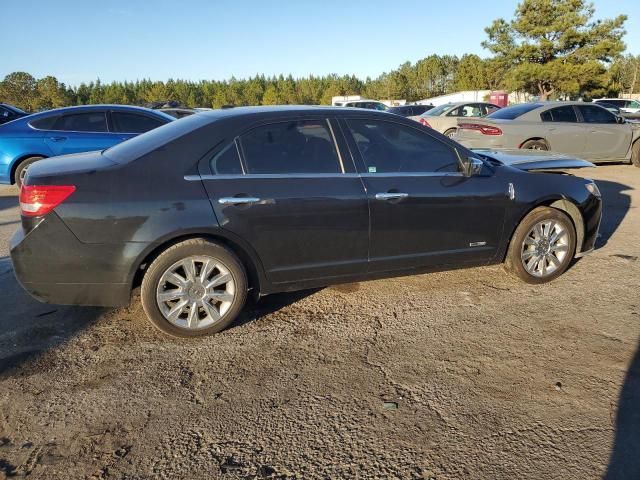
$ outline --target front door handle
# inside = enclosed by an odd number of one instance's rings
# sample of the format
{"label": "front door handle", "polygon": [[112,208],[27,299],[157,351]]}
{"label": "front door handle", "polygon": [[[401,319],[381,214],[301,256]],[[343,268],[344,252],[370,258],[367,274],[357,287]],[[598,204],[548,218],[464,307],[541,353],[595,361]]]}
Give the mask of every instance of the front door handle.
{"label": "front door handle", "polygon": [[387,192],[385,193],[377,193],[375,196],[376,200],[397,200],[406,198],[409,196],[408,193],[391,192]]}
{"label": "front door handle", "polygon": [[253,204],[261,202],[260,198],[252,197],[223,197],[218,199],[218,203],[224,205],[247,204]]}
{"label": "front door handle", "polygon": [[63,141],[67,139],[67,137],[59,136],[52,136],[54,137],[50,137],[50,140],[54,142],[58,142]]}

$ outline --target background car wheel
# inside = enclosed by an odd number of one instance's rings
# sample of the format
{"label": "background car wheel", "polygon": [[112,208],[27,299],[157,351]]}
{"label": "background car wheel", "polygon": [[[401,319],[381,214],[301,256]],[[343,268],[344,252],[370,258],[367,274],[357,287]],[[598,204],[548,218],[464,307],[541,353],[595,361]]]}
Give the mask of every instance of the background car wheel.
{"label": "background car wheel", "polygon": [[174,245],[166,250],[153,261],[144,276],[141,289],[141,299],[144,310],[152,324],[163,332],[176,337],[193,337],[214,334],[229,326],[235,319],[245,304],[247,293],[247,279],[244,267],[235,255],[225,247],[203,239],[192,239]]}
{"label": "background car wheel", "polygon": [[567,215],[556,209],[548,207],[538,207],[532,211],[521,221],[512,238],[507,255],[505,265],[509,271],[528,283],[537,284],[549,282],[564,273],[570,264],[574,256],[576,245],[576,233],[573,223]]}
{"label": "background car wheel", "polygon": [[547,151],[549,150],[549,146],[547,144],[544,140],[528,140],[522,144],[521,149],[527,149],[538,150]]}
{"label": "background car wheel", "polygon": [[640,167],[640,140],[638,140],[633,144],[632,149],[632,153],[631,158],[632,164],[636,166],[636,167]]}
{"label": "background car wheel", "polygon": [[457,133],[457,129],[455,128],[450,128],[444,132],[444,135],[450,138],[454,137]]}
{"label": "background car wheel", "polygon": [[18,187],[21,187],[28,168],[34,163],[44,158],[45,157],[36,156],[30,157],[23,160],[20,163],[16,168],[14,178],[15,176],[15,182]]}

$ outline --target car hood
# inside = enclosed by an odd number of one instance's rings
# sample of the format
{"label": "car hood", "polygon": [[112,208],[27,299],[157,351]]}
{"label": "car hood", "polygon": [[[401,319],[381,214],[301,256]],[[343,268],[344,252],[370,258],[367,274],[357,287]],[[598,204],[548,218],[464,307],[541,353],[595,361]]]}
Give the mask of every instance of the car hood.
{"label": "car hood", "polygon": [[482,149],[471,149],[477,153],[492,158],[506,165],[527,171],[532,170],[548,170],[577,168],[596,167],[593,163],[571,156],[553,152],[534,150],[504,150]]}

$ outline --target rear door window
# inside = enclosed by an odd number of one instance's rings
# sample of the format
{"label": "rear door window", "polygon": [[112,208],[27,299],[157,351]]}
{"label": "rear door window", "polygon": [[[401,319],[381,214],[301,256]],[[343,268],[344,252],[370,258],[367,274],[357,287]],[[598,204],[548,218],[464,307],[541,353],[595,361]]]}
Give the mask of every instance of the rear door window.
{"label": "rear door window", "polygon": [[107,132],[107,125],[105,112],[101,111],[96,111],[92,112],[88,112],[69,114],[63,115],[57,118],[51,129],[58,131],[83,132]]}
{"label": "rear door window", "polygon": [[135,113],[112,111],[111,115],[114,131],[120,133],[143,133],[158,127],[166,123],[152,117]]}
{"label": "rear door window", "polygon": [[210,162],[211,172],[217,175],[239,175],[243,173],[240,159],[236,143],[235,141],[230,143],[220,151],[213,156]]}
{"label": "rear door window", "polygon": [[247,171],[246,174],[261,174],[320,173],[333,174],[342,172],[341,163],[333,139],[331,132],[325,120],[304,120],[302,121],[290,121],[260,126],[241,136],[240,141]]}
{"label": "rear door window", "polygon": [[351,119],[347,122],[351,133],[364,160],[367,174],[413,172],[417,173],[434,172],[459,172],[459,166],[458,157],[453,148],[428,134],[417,129],[391,122],[372,120]]}
{"label": "rear door window", "polygon": [[540,115],[543,122],[562,122],[577,123],[577,117],[573,106],[568,105],[565,106],[554,108],[541,113]]}
{"label": "rear door window", "polygon": [[610,123],[614,124],[617,123],[615,115],[610,112],[604,108],[600,106],[590,105],[580,105],[576,108],[578,108],[582,116],[585,123],[596,123],[605,124]]}

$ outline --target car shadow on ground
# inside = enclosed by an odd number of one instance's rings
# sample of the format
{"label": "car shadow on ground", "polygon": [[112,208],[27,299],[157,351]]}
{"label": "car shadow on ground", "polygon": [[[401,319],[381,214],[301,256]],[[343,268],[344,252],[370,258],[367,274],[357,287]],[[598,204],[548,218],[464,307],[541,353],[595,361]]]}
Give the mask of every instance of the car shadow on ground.
{"label": "car shadow on ground", "polygon": [[0,316],[0,379],[12,373],[23,364],[53,348],[64,343],[96,321],[107,310],[99,308],[56,306],[41,303],[30,297],[20,286],[15,278],[9,257],[0,257],[0,308],[3,312]]}
{"label": "car shadow on ground", "polygon": [[258,300],[247,299],[247,304],[237,319],[229,328],[233,329],[251,322],[255,322],[261,318],[295,303],[323,289],[321,288],[315,288],[298,291],[273,294],[262,297]]}
{"label": "car shadow on ground", "polygon": [[0,195],[0,211],[16,207],[19,203],[18,196],[16,195]]}
{"label": "car shadow on ground", "polygon": [[608,467],[604,480],[621,480],[640,479],[640,343],[629,366],[619,398],[616,420],[614,443]]}
{"label": "car shadow on ground", "polygon": [[595,180],[602,194],[603,202],[603,213],[602,222],[600,228],[600,236],[596,244],[596,248],[600,248],[607,244],[609,240],[621,224],[625,217],[631,207],[631,200],[630,191],[634,189],[630,186],[614,182],[599,180]]}

